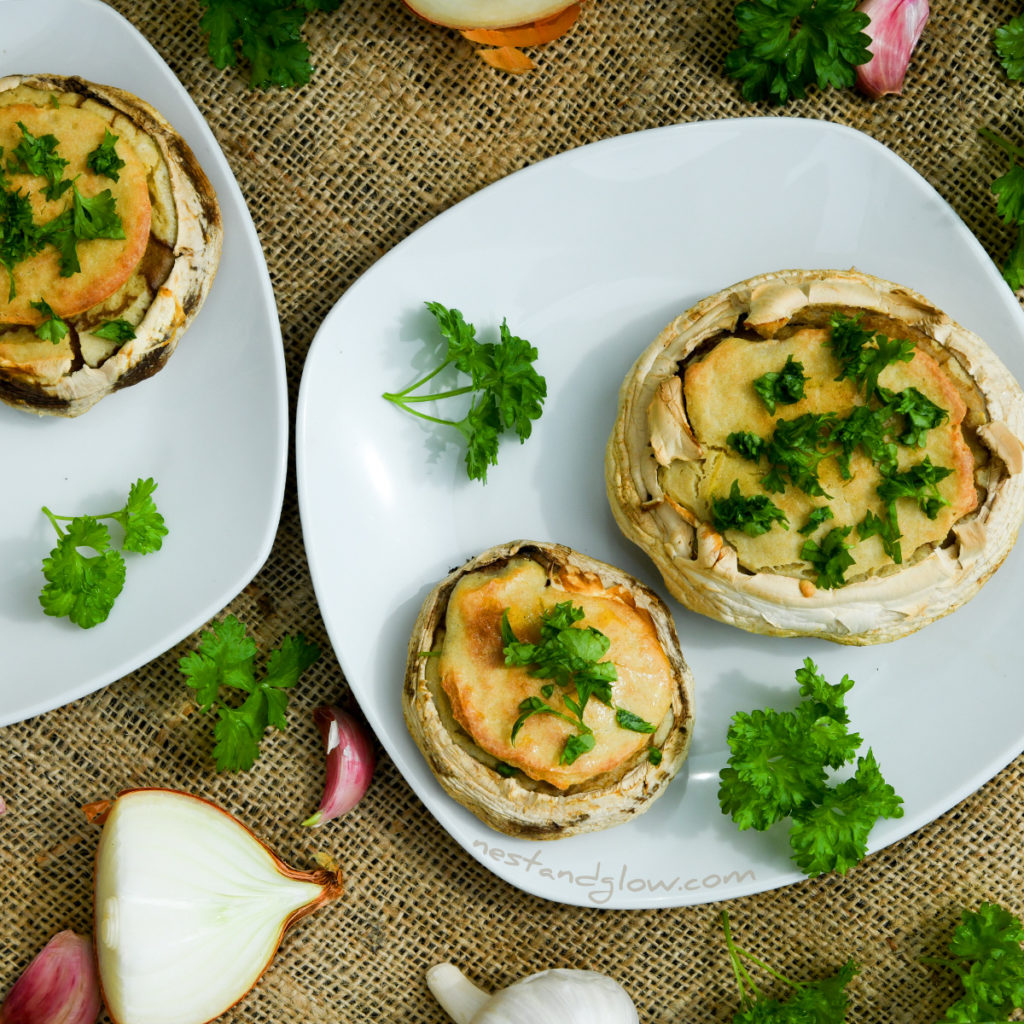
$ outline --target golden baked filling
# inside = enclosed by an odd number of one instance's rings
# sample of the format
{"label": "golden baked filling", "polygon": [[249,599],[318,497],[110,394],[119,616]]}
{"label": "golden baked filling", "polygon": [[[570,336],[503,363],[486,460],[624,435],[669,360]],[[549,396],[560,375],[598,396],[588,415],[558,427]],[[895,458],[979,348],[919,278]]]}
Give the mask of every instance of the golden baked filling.
{"label": "golden baked filling", "polygon": [[75,416],[112,391],[139,381],[161,368],[208,292],[220,255],[221,227],[215,194],[188,147],[152,106],[121,90],[52,74],[0,78],[0,400],[38,412]]}
{"label": "golden baked filling", "polygon": [[[620,767],[651,745],[652,737],[672,713],[673,673],[650,617],[613,591],[578,580],[550,581],[546,570],[531,558],[514,558],[499,569],[478,571],[462,576],[452,592],[448,605],[438,672],[454,718],[484,752],[532,777],[563,790]],[[544,614],[567,602],[584,612],[573,630],[596,630],[608,639],[606,660],[614,664],[614,680],[610,683],[611,699],[607,704],[596,693],[584,704],[582,719],[591,734],[582,753],[575,747],[581,734],[571,702],[580,700],[579,684],[564,687],[551,679],[531,674],[536,668],[506,664],[507,636],[503,636],[503,615],[518,642],[540,644]],[[524,702],[536,702],[551,710],[537,710],[524,717]],[[632,727],[622,727],[623,712],[629,713]]]}
{"label": "golden baked filling", "polygon": [[[966,411],[964,398],[936,360],[915,344],[908,362],[899,359],[883,366],[870,399],[862,383],[846,376],[832,345],[832,327],[794,327],[780,338],[728,337],[718,342],[710,352],[685,367],[682,391],[695,441],[704,449],[703,459],[676,459],[660,469],[665,495],[703,520],[717,524],[716,503],[728,498],[735,482],[741,495],[765,495],[781,513],[763,533],[735,524],[722,527],[742,567],[799,575],[830,588],[911,558],[920,547],[943,543],[953,524],[977,505],[973,456],[961,430]],[[889,525],[890,503],[884,497],[886,479],[900,479],[927,460],[942,476],[924,496],[937,498],[937,505],[921,504],[911,494],[895,497],[892,509],[899,534],[884,538],[863,524],[878,520]],[[809,540],[817,543],[834,530],[850,530],[842,538],[850,563],[839,573],[822,576],[802,554]],[[803,378],[800,399],[777,404],[759,394],[757,382],[783,373],[788,364]],[[755,459],[738,434],[764,441],[779,437],[778,449],[797,460],[795,483],[784,461],[782,471],[771,477],[773,449]],[[939,421],[912,434],[908,414],[896,411],[910,402],[926,410],[924,422]],[[845,318],[869,335],[863,319]],[[868,441],[856,440],[867,431]]]}

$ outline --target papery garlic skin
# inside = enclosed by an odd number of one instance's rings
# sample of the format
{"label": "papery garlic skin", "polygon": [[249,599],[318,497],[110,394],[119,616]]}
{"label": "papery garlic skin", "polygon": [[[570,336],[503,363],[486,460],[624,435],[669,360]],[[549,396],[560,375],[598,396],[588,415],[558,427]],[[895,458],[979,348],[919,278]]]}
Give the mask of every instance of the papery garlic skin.
{"label": "papery garlic skin", "polygon": [[63,931],[54,936],[33,960],[12,987],[0,1009],[0,1021],[4,1024],[94,1024],[100,1012],[99,988],[91,942],[71,931]]}
{"label": "papery garlic skin", "polygon": [[491,995],[476,987],[452,964],[441,964],[428,971],[427,983],[434,996],[456,1024],[535,1024],[542,1021],[556,1021],[560,1024],[639,1024],[638,1013],[630,997],[618,983],[606,975],[588,970],[556,969],[539,972]]}
{"label": "papery garlic skin", "polygon": [[929,18],[930,9],[928,0],[866,0],[858,6],[857,11],[868,15],[871,21],[866,30],[872,41],[867,49],[874,55],[870,61],[856,68],[856,84],[859,89],[872,98],[901,93],[911,56]]}
{"label": "papery garlic skin", "polygon": [[115,1024],[201,1024],[218,1016],[249,992],[269,964],[288,924],[341,891],[325,893],[325,884],[284,867],[240,822],[205,800],[168,790],[134,790],[119,796],[104,826],[98,850],[95,893],[96,945],[103,996]]}
{"label": "papery garlic skin", "polygon": [[323,706],[314,710],[313,717],[323,739],[326,756],[326,777],[324,793],[318,810],[301,824],[310,827],[317,827],[352,810],[367,792],[375,767],[375,756],[370,736],[352,715],[337,707]]}

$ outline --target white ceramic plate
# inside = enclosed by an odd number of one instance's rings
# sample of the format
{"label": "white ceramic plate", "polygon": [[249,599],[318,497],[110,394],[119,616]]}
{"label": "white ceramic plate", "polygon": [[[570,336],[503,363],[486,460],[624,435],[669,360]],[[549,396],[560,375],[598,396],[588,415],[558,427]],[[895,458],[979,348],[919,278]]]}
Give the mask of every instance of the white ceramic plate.
{"label": "white ceramic plate", "polygon": [[[4,439],[2,500],[0,507],[0,725],[19,720],[88,694],[156,657],[208,620],[249,582],[268,556],[280,514],[288,443],[287,401],[280,333],[273,296],[260,245],[240,191],[208,126],[173,73],[137,30],[112,9],[94,0],[0,0],[0,74],[47,72],[74,75],[130,90],[158,108],[192,147],[218,193],[226,232],[222,262],[207,302],[164,369],[149,380],[109,396],[78,419],[38,417],[0,404],[0,434]],[[154,497],[170,528],[161,551],[143,557],[127,553],[126,585],[107,621],[89,630],[44,615],[37,599],[42,586],[41,563],[57,537],[40,510],[44,504],[60,515],[107,511],[123,504],[130,484],[140,477],[153,477],[159,485]]]}
{"label": "white ceramic plate", "polygon": [[[795,669],[811,655],[834,682],[846,672],[857,681],[849,701],[854,726],[874,750],[886,777],[905,799],[905,818],[878,823],[870,840],[876,850],[930,821],[992,776],[1024,747],[1024,706],[1019,685],[1019,597],[1023,554],[1016,550],[978,597],[952,617],[896,644],[864,649],[752,636],[671,605],[697,685],[697,721],[692,751],[682,774],[648,813],[614,830],[547,843],[513,840],[490,830],[445,795],[407,734],[399,707],[407,639],[422,598],[449,569],[491,544],[517,538],[555,540],[622,567],[666,593],[654,568],[618,531],[607,508],[602,452],[614,418],[618,387],[635,358],[669,320],[701,298],[741,279],[780,268],[857,268],[916,288],[989,343],[1024,380],[1024,318],[987,254],[928,183],[884,147],[854,130],[822,122],[774,118],[700,123],[659,129],[583,147],[512,175],[439,216],[390,252],[347,292],[324,323],[309,354],[302,382],[297,429],[299,497],[310,568],[325,622],[355,695],[394,761],[438,820],[471,855],[513,885],[551,900],[596,907],[652,907],[707,902],[777,887],[802,878],[790,862],[786,829],[740,833],[717,806],[718,773],[729,755],[724,735],[734,711],[796,705]],[[458,436],[413,419],[379,398],[425,373],[436,335],[421,303],[428,298],[459,307],[484,340],[494,340],[500,319],[537,346],[550,391],[543,416],[527,444],[506,443],[486,486],[466,480]]]}

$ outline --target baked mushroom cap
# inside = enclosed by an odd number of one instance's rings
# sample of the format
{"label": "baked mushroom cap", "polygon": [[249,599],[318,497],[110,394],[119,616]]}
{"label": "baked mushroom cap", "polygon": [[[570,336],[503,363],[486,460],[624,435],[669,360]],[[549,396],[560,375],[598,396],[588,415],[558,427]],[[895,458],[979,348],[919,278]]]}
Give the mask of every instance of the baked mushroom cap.
{"label": "baked mushroom cap", "polygon": [[[979,337],[957,324],[925,298],[903,286],[854,271],[790,270],[766,274],[734,285],[706,299],[670,323],[637,360],[621,386],[617,417],[606,451],[606,485],[612,511],[622,531],[652,558],[673,595],[690,609],[755,633],[780,636],[808,635],[855,646],[890,641],[909,634],[959,607],[976,593],[1012,550],[1024,513],[1024,395],[1006,367]],[[745,486],[758,477],[765,498],[772,499],[778,482],[766,484],[765,463],[740,459],[724,430],[737,431],[736,421],[718,430],[713,415],[736,418],[745,403],[758,402],[751,387],[767,352],[801,351],[817,359],[834,317],[855,319],[871,332],[913,342],[914,357],[884,370],[879,382],[897,378],[929,390],[945,412],[941,428],[926,431],[929,448],[899,446],[902,467],[941,451],[948,474],[933,492],[939,500],[922,516],[910,498],[896,499],[901,523],[915,514],[920,520],[904,539],[901,562],[881,557],[882,540],[856,527],[860,513],[843,506],[850,528],[846,541],[859,552],[844,586],[822,586],[812,566],[798,555],[779,565],[738,529],[716,528],[707,502],[680,483],[719,470],[722,491],[737,477]],[[691,388],[716,388],[707,370],[719,349],[748,345],[746,378],[727,376],[716,383],[723,393],[715,403]],[[781,420],[821,402],[835,368],[791,410],[781,405],[773,414]],[[864,490],[864,473],[879,473],[870,458],[858,453],[863,473],[853,464],[852,484]],[[789,519],[790,545],[805,521]],[[826,496],[800,499],[805,507],[826,505]],[[827,522],[808,534],[821,540],[830,532]],[[834,463],[831,483],[845,484]]]}
{"label": "baked mushroom cap", "polygon": [[[77,243],[82,272],[66,275],[56,273],[58,254],[53,244],[29,259],[0,270],[0,401],[42,414],[76,417],[111,392],[142,381],[163,367],[208,294],[221,254],[222,220],[213,188],[187,144],[151,105],[126,91],[72,77],[42,74],[0,77],[0,112],[10,134],[18,121],[30,120],[35,138],[48,134],[57,139],[56,153],[62,157],[61,134],[68,148],[67,177],[78,175],[83,193],[94,197],[100,189],[110,188],[124,217],[125,241],[98,238]],[[79,139],[100,137],[107,126],[126,162],[118,181],[90,171],[85,162],[88,145]],[[31,199],[37,223],[51,220],[59,207],[71,209],[70,191],[51,202],[41,200],[40,179],[24,173],[10,179]],[[29,303],[42,299],[71,329],[56,345],[34,333],[46,317]],[[121,320],[132,326],[135,337],[127,341],[103,336],[104,325]],[[8,288],[12,276],[18,292],[12,297]],[[46,131],[50,123],[64,130]]]}
{"label": "baked mushroom cap", "polygon": [[[687,754],[693,730],[693,679],[679,647],[672,617],[661,599],[647,587],[619,569],[558,544],[519,540],[492,547],[455,570],[429,592],[411,634],[403,696],[403,709],[409,731],[446,792],[491,827],[509,835],[533,839],[554,839],[615,826],[646,810],[678,772]],[[529,561],[542,569],[546,605],[564,601],[585,602],[587,594],[601,601],[619,602],[624,619],[631,615],[639,633],[650,631],[664,659],[667,684],[664,712],[653,734],[630,733],[636,742],[619,763],[587,778],[582,770],[574,781],[558,780],[558,786],[515,769],[480,744],[497,751],[508,734],[508,720],[487,736],[486,710],[475,716],[460,705],[457,719],[441,669],[449,604],[459,581],[484,580],[521,569]],[[495,637],[473,638],[474,650],[493,668],[501,663],[500,624],[494,620]],[[584,718],[609,711],[592,697]],[[556,725],[555,716],[537,715],[530,722]],[[470,720],[484,723],[474,737],[465,726]],[[530,746],[527,722],[517,742]],[[510,674],[526,679],[526,669],[500,669]],[[606,654],[614,663],[616,648],[614,640]],[[550,679],[531,679],[538,689]],[[590,755],[583,755],[576,763],[582,767]],[[656,747],[661,758],[650,754]]]}

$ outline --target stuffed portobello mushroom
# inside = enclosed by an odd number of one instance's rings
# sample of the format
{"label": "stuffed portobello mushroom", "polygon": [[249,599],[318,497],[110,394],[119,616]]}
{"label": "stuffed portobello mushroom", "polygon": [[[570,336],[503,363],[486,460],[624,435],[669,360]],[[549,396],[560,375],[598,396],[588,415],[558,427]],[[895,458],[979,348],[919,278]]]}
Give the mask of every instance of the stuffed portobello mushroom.
{"label": "stuffed portobello mushroom", "polygon": [[677,774],[687,754],[693,727],[693,680],[680,649],[671,615],[656,593],[622,571],[558,544],[517,540],[491,548],[460,567],[435,586],[421,608],[410,641],[403,697],[404,714],[411,734],[446,792],[493,828],[510,835],[534,839],[553,839],[615,826],[646,810]]}
{"label": "stuffed portobello mushroom", "polygon": [[76,417],[111,392],[144,380],[163,366],[206,297],[218,265],[222,235],[220,212],[212,187],[188,146],[156,110],[128,92],[76,78],[42,74],[0,77],[0,399],[16,407],[42,414]]}
{"label": "stuffed portobello mushroom", "polygon": [[1024,396],[1011,374],[984,342],[909,288],[854,271],[794,270],[763,275],[725,289],[671,322],[638,359],[621,387],[617,418],[606,451],[606,483],[612,511],[622,531],[653,559],[674,596],[692,610],[756,633],[781,636],[808,635],[857,646],[895,640],[953,611],[975,594],[1011,551],[1024,513]]}

